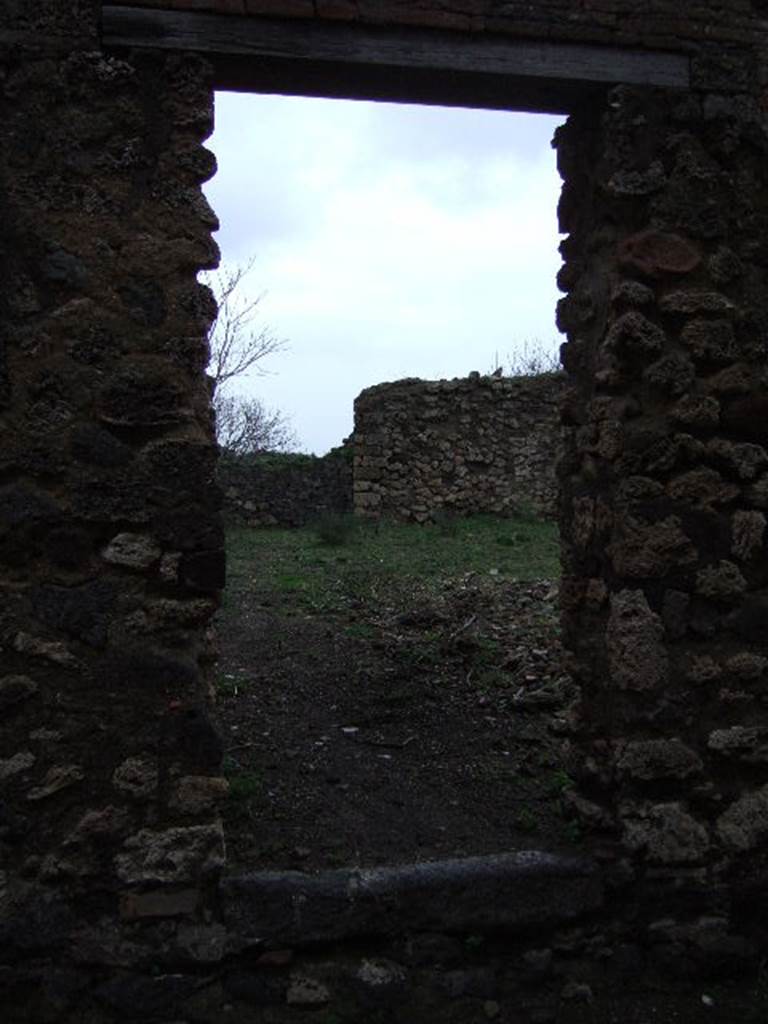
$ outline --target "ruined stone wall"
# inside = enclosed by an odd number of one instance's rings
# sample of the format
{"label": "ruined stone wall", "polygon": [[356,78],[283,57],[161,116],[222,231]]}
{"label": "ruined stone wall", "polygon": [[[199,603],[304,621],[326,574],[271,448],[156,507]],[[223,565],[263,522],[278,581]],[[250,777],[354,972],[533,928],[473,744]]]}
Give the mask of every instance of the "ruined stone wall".
{"label": "ruined stone wall", "polygon": [[[204,369],[213,298],[196,280],[198,270],[215,266],[219,256],[210,234],[217,222],[199,187],[215,170],[215,158],[200,145],[212,128],[212,96],[202,64],[182,56],[145,54],[121,59],[98,52],[98,4],[39,1],[0,7],[0,420],[2,424],[0,499],[0,945],[4,964],[67,957],[79,985],[78,964],[129,962],[173,946],[176,936],[158,925],[158,915],[184,915],[191,928],[206,903],[206,887],[224,862],[224,842],[215,804],[226,788],[219,774],[220,744],[209,717],[206,627],[223,584],[224,554],[213,475],[215,454]],[[3,971],[3,1014],[11,992],[36,998],[44,974]],[[63,1019],[68,995],[46,1010],[49,1019]],[[15,1020],[39,1019],[28,1007]]]}
{"label": "ruined stone wall", "polygon": [[344,513],[352,511],[352,461],[350,456],[337,449],[323,457],[266,455],[240,458],[223,458],[219,465],[217,475],[224,501],[223,512],[228,521],[251,526],[276,526],[297,527],[306,525],[325,513]]}
{"label": "ruined stone wall", "polygon": [[726,917],[734,907],[755,900],[765,914],[765,844],[768,839],[768,684],[766,518],[768,506],[768,243],[768,134],[764,109],[751,95],[711,93],[679,95],[623,89],[613,90],[605,111],[573,117],[558,134],[558,155],[565,183],[560,206],[565,262],[559,282],[570,291],[559,307],[559,325],[569,333],[563,357],[574,384],[565,402],[566,454],[562,467],[564,559],[562,597],[565,634],[583,696],[576,727],[574,766],[583,790],[575,804],[582,818],[634,858],[636,875],[664,889],[665,916],[698,898]]}
{"label": "ruined stone wall", "polygon": [[[231,919],[221,917],[215,876],[225,863],[215,800],[222,794],[219,743],[208,716],[206,628],[224,575],[204,366],[211,296],[196,284],[196,271],[216,263],[200,184],[214,170],[201,143],[212,127],[205,68],[181,55],[101,53],[98,0],[16,0],[0,5],[0,977],[8,1022],[293,1020],[297,1008],[329,1005],[326,978],[337,969],[345,1021],[382,1009],[382,983],[390,1020],[419,1005],[422,1020],[502,1018],[498,1003],[527,1001],[529,975],[547,969],[543,949],[577,960],[573,984],[580,985],[589,955],[612,959],[629,980],[650,959],[723,967],[750,950],[764,960],[768,893],[768,134],[762,92],[768,70],[764,0],[699,1],[216,3],[215,9],[491,31],[538,38],[655,45],[691,51],[695,88],[690,93],[614,89],[560,132],[558,150],[565,183],[561,322],[571,383],[562,471],[563,625],[583,699],[571,716],[572,769],[580,790],[572,800],[603,866],[613,915],[604,929],[592,918],[580,931],[546,935],[540,917],[535,946],[471,961],[431,917],[409,930],[414,888],[407,877],[399,930],[373,965],[353,943],[359,932],[337,930],[339,904],[319,888],[319,937],[351,935],[352,944],[332,953],[311,951],[293,967],[280,942],[282,923],[302,921],[311,879],[257,879],[257,898],[284,908],[266,935],[258,909],[244,920],[239,879],[222,890]],[[447,917],[447,928],[474,935],[492,924]],[[529,1021],[557,1017],[557,1005],[525,1008]],[[164,4],[203,11],[206,0]]]}
{"label": "ruined stone wall", "polygon": [[481,512],[508,515],[529,507],[544,515],[556,515],[557,493],[555,470],[560,444],[558,403],[565,383],[560,373],[524,378],[499,378],[474,374],[466,378],[433,382],[411,379],[376,386],[363,391],[355,401],[354,509],[358,515],[425,522],[439,512],[463,515]]}

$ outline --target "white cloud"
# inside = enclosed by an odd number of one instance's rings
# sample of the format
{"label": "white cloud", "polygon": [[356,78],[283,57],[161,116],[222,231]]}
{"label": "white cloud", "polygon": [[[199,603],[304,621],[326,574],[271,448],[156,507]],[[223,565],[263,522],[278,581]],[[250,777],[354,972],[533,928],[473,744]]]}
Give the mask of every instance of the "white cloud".
{"label": "white cloud", "polygon": [[488,112],[285,98],[220,95],[217,99],[217,130],[211,142],[221,169],[206,191],[222,222],[219,240],[225,259],[242,262],[255,254],[254,291],[267,290],[262,313],[277,334],[289,338],[290,350],[268,363],[276,375],[252,380],[246,387],[292,415],[305,447],[322,453],[352,430],[352,400],[363,387],[404,376],[440,377],[490,369],[496,351],[503,355],[529,337],[554,338],[555,275],[559,266],[555,212],[559,183],[549,142],[556,119]]}

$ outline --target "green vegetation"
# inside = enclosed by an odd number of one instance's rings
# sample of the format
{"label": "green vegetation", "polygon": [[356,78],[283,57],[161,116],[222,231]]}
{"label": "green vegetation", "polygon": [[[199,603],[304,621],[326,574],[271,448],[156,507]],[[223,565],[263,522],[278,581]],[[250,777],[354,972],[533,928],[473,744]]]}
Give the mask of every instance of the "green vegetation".
{"label": "green vegetation", "polygon": [[230,672],[217,677],[215,681],[215,690],[219,697],[237,697],[248,688],[250,681],[242,676],[236,676]]}
{"label": "green vegetation", "polygon": [[537,825],[537,818],[533,811],[528,808],[524,808],[517,814],[517,824],[520,829],[525,832],[532,832],[536,831]]}
{"label": "green vegetation", "polygon": [[263,781],[260,776],[254,773],[235,774],[229,778],[229,794],[231,799],[238,800],[245,800],[260,794],[263,787]]}
{"label": "green vegetation", "polygon": [[223,765],[223,771],[229,785],[229,798],[234,801],[245,802],[261,794],[264,787],[264,780],[260,772],[244,769],[238,760],[231,756],[226,756]]}
{"label": "green vegetation", "polygon": [[228,535],[229,598],[246,592],[251,600],[278,603],[283,610],[324,614],[353,611],[372,602],[384,608],[404,592],[437,595],[444,580],[457,578],[525,581],[559,576],[558,525],[525,515],[507,519],[483,515],[423,525],[367,522],[346,517],[330,517],[321,530],[320,525],[299,529],[261,529],[233,528]]}
{"label": "green vegetation", "polygon": [[322,544],[329,546],[341,546],[351,541],[357,529],[359,522],[352,514],[326,513],[313,524],[313,529],[318,541]]}
{"label": "green vegetation", "polygon": [[563,769],[554,770],[547,782],[547,787],[552,794],[561,794],[574,786],[574,782],[570,775]]}

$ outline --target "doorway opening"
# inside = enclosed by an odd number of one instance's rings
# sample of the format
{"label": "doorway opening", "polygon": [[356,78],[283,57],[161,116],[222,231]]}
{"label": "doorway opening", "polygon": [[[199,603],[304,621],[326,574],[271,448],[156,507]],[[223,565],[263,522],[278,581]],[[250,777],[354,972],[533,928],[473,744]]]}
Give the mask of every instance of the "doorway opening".
{"label": "doorway opening", "polygon": [[[295,439],[289,450],[222,460],[221,473],[228,529],[228,587],[218,625],[221,653],[216,682],[230,788],[226,826],[231,865],[306,869],[410,862],[542,846],[571,847],[578,838],[563,806],[569,779],[558,755],[558,729],[572,695],[558,641],[558,539],[554,502],[544,511],[514,491],[499,500],[499,478],[554,473],[555,444],[511,469],[507,456],[539,433],[536,416],[557,434],[558,343],[554,322],[558,261],[555,211],[559,182],[550,145],[557,118],[492,111],[218,93],[216,133],[210,144],[221,166],[207,193],[220,219],[225,274],[250,265],[242,283],[244,304],[262,296],[252,328],[287,341],[233,391],[285,416]],[[418,478],[420,489],[371,516],[363,495],[398,484],[369,481],[371,464],[382,461]],[[488,507],[467,508],[460,498],[496,475]],[[399,424],[400,450],[392,452],[392,431],[372,437],[377,424]]]}

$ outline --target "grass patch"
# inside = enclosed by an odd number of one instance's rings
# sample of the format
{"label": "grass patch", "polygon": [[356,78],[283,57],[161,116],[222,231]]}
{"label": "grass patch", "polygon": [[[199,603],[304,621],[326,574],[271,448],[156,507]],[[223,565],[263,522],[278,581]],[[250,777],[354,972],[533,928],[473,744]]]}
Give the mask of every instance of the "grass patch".
{"label": "grass patch", "polygon": [[241,593],[266,604],[278,603],[283,610],[325,614],[344,611],[374,603],[381,607],[397,601],[399,592],[416,590],[437,593],[442,581],[468,575],[525,581],[559,576],[559,542],[557,524],[524,516],[507,519],[485,516],[451,519],[449,528],[442,522],[425,524],[373,523],[362,521],[335,523],[330,536],[343,538],[337,541],[321,534],[317,526],[297,529],[264,529],[234,528],[228,531],[228,590],[230,599]]}
{"label": "grass patch", "polygon": [[352,514],[328,513],[319,518],[313,527],[318,542],[323,545],[336,547],[349,543],[352,539],[359,523]]}

